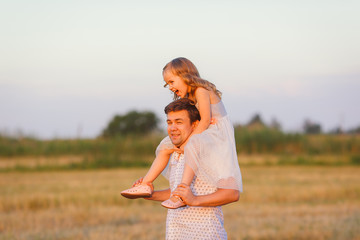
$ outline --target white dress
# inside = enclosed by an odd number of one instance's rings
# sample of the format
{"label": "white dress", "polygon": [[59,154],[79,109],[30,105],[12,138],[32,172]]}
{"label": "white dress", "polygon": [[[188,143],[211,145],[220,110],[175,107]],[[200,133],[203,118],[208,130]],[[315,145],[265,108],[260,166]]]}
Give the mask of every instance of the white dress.
{"label": "white dress", "polygon": [[[196,176],[202,175],[207,182],[219,188],[240,190],[238,191],[242,192],[242,178],[238,162],[235,143],[234,130],[233,126],[222,102],[222,100],[216,104],[211,104],[211,117],[215,119],[215,124],[211,124],[208,129],[199,134],[192,135],[184,149],[185,161],[194,171]],[[173,147],[169,137],[165,137],[158,146],[156,153],[161,149]],[[169,178],[168,166],[163,172],[164,177]]]}
{"label": "white dress", "polygon": [[[192,207],[186,206],[186,207],[175,209],[168,209],[166,224],[166,240],[180,240],[199,239],[203,240],[208,239],[208,240],[217,239],[227,239],[227,234],[224,228],[224,222],[223,213],[221,207]],[[185,161],[183,153],[178,160],[176,158],[179,153],[173,153],[170,159],[168,168],[170,188],[172,193],[176,188],[181,182]],[[217,187],[206,182],[203,176],[199,175],[194,178],[190,186],[192,192],[196,195],[205,195],[213,193],[217,190]]]}

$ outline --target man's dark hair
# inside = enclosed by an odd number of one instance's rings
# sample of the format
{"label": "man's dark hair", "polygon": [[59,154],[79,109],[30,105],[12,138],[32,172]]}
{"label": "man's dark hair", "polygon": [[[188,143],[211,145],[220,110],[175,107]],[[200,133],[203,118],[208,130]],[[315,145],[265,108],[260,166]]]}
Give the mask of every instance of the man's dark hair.
{"label": "man's dark hair", "polygon": [[195,106],[195,103],[187,98],[183,98],[176,100],[167,105],[164,110],[167,115],[170,112],[175,112],[183,110],[186,110],[188,113],[190,120],[191,123],[194,123],[196,121],[200,121],[200,114],[198,110]]}

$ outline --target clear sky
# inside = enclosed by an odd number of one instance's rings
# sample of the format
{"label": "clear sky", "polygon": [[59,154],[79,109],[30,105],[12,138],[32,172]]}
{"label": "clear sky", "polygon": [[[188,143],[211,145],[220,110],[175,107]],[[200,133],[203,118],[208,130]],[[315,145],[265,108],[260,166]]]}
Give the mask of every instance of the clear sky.
{"label": "clear sky", "polygon": [[171,101],[169,90],[163,88],[162,69],[167,62],[179,56],[186,57],[195,63],[202,77],[214,83],[223,93],[223,100],[233,123],[246,123],[255,113],[259,113],[267,123],[276,118],[285,130],[300,131],[305,119],[320,123],[325,131],[340,126],[346,129],[360,126],[360,1],[343,0],[261,1],[226,1],[203,0],[131,1],[111,0],[97,1],[63,0],[59,1],[33,0],[0,0],[0,132],[12,133],[21,132],[43,138],[62,137],[96,137],[115,114],[123,114],[130,110],[152,110],[164,121],[163,107]]}

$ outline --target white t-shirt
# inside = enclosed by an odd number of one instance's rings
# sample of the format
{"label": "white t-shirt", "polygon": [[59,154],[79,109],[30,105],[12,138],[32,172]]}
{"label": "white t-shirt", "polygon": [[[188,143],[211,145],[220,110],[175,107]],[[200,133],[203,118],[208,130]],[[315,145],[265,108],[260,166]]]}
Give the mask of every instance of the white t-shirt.
{"label": "white t-shirt", "polygon": [[[191,207],[188,206],[176,209],[169,209],[168,211],[166,223],[166,239],[171,240],[206,239],[227,239],[227,234],[224,228],[224,218],[221,206],[215,207]],[[181,182],[183,174],[185,161],[182,153],[177,161],[178,153],[174,152],[170,159],[168,173],[171,191],[174,191]],[[207,195],[216,192],[217,187],[206,182],[202,176],[195,176],[195,177],[190,187],[194,195]]]}

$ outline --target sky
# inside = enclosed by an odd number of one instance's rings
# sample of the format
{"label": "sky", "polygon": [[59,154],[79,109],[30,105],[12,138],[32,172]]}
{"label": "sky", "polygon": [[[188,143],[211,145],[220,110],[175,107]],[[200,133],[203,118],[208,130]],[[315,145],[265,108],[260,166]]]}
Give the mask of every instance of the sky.
{"label": "sky", "polygon": [[245,124],[258,112],[267,124],[276,119],[285,131],[301,131],[305,118],[320,124],[325,132],[339,126],[348,129],[360,126],[360,5],[360,1],[309,0],[297,1],[281,0],[267,1],[203,0],[131,1],[111,0],[97,1],[63,0],[59,1],[31,0],[0,1],[0,132],[12,135],[20,134],[29,135],[44,139],[59,138],[92,138],[98,136],[115,114],[125,114],[131,110],[156,112],[165,129],[164,108],[172,99],[169,89],[163,88],[162,67],[176,57],[186,57],[196,65],[202,77],[215,84],[223,94],[223,101],[233,124]]}

